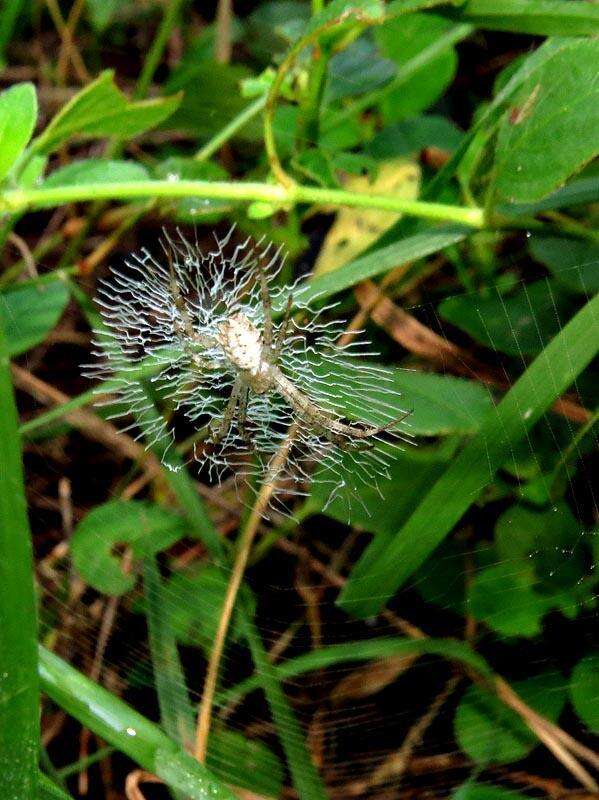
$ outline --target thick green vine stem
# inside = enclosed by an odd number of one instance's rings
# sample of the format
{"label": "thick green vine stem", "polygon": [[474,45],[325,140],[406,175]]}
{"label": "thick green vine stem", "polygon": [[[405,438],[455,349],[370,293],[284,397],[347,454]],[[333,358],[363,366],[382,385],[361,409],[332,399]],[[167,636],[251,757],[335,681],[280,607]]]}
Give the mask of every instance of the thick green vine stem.
{"label": "thick green vine stem", "polygon": [[391,195],[381,195],[352,192],[341,189],[331,189],[294,184],[288,185],[248,182],[222,182],[185,180],[175,181],[160,181],[134,181],[114,183],[96,183],[9,190],[0,195],[0,213],[16,214],[27,210],[56,207],[67,203],[104,200],[167,199],[179,198],[220,199],[242,202],[262,201],[280,207],[288,207],[298,203],[311,203],[330,206],[342,206],[390,211],[427,219],[459,223],[474,228],[482,228],[485,224],[483,209],[397,198]]}

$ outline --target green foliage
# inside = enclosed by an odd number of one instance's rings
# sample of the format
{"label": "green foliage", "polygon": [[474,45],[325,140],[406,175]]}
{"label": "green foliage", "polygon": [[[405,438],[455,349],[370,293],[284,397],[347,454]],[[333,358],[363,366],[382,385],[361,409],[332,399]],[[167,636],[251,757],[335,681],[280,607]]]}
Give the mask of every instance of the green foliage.
{"label": "green foliage", "polygon": [[[475,763],[480,765],[509,763],[523,758],[537,745],[537,738],[514,711],[506,707],[497,697],[474,685],[464,694],[457,709],[454,722],[456,738],[460,746]],[[514,683],[513,687],[523,701],[536,711],[552,721],[556,721],[564,705],[566,697],[564,678],[556,673],[545,673]]]}
{"label": "green foliage", "polygon": [[599,729],[599,710],[597,704],[597,698],[599,694],[599,656],[594,653],[584,657],[575,665],[570,678],[569,688],[571,701],[578,715],[591,731],[596,733]]}
{"label": "green foliage", "polygon": [[[458,696],[452,741],[480,770],[525,759],[540,740],[494,693],[496,658],[521,698],[540,714],[557,721],[567,698],[587,732],[598,732],[599,658],[584,637],[588,613],[596,609],[598,541],[582,486],[596,420],[598,245],[597,88],[599,8],[581,0],[335,0],[331,2],[259,1],[230,20],[231,57],[214,58],[224,36],[221,21],[206,22],[198,5],[88,0],[81,20],[69,9],[66,32],[42,31],[44,89],[19,82],[0,94],[0,241],[4,247],[0,287],[0,411],[1,665],[3,710],[0,739],[11,795],[64,799],[64,775],[86,768],[85,758],[61,771],[46,760],[38,773],[38,668],[47,697],[139,766],[160,776],[176,800],[233,797],[229,784],[269,798],[293,791],[303,800],[322,800],[327,791],[313,755],[319,753],[320,705],[307,737],[301,721],[312,715],[313,696],[299,692],[294,680],[314,670],[324,686],[342,670],[373,661],[373,673],[400,658],[437,657],[477,680]],[[205,768],[189,755],[195,735],[196,698],[219,624],[247,499],[217,485],[197,491],[211,476],[193,474],[171,438],[148,435],[159,415],[173,415],[152,382],[153,364],[127,376],[142,383],[147,401],[133,421],[165,468],[142,500],[113,499],[130,479],[119,464],[99,498],[96,476],[89,482],[62,416],[92,403],[95,393],[67,368],[86,322],[99,329],[99,318],[77,267],[122,257],[134,241],[144,247],[154,222],[194,227],[202,244],[210,226],[235,220],[244,234],[271,239],[291,251],[280,282],[306,274],[327,236],[328,218],[342,208],[368,212],[355,216],[356,241],[371,222],[370,212],[392,212],[399,221],[341,266],[298,283],[294,303],[312,301],[327,316],[361,314],[383,354],[381,367],[402,395],[394,414],[407,410],[415,443],[394,454],[388,476],[349,507],[338,498],[327,504],[326,470],[317,465],[310,495],[293,509],[306,524],[299,550],[321,559],[342,532],[353,545],[327,568],[349,576],[333,612],[323,583],[315,608],[323,644],[294,638],[292,654],[273,660],[267,648],[283,620],[262,602],[260,579],[242,580],[227,636],[216,696],[227,722],[213,717]],[[160,728],[43,648],[39,664],[34,651],[35,612],[19,438],[8,361],[26,355],[26,367],[77,396],[21,425],[21,435],[45,456],[46,443],[69,461],[77,523],[68,546],[77,575],[97,593],[119,598],[119,610],[145,615],[151,663],[145,678],[155,689]],[[396,318],[379,328],[357,304],[357,284],[389,278],[383,290],[393,302],[474,357],[459,366],[411,353]],[[477,632],[465,643],[454,638],[381,638],[352,621],[351,640],[330,645],[328,623],[344,613],[372,618],[410,581],[398,599],[401,615],[429,630],[456,632],[467,617]],[[29,69],[30,8],[18,0],[7,0],[0,11],[0,60]],[[367,174],[371,184],[399,157],[420,176],[421,196],[405,203],[394,189],[354,191],[351,180]],[[576,648],[559,656],[569,681],[519,657],[524,644],[545,659],[553,624],[573,626]],[[267,740],[229,716],[249,692],[262,689],[271,713]],[[271,544],[299,533],[296,522],[273,516],[249,563],[271,557]],[[452,791],[455,800],[524,800],[524,795],[471,781]],[[75,322],[57,356],[49,336],[69,306]],[[331,400],[343,418],[360,418],[351,390]],[[231,686],[225,665],[232,647],[248,661]],[[58,23],[53,3],[35,20],[35,30]],[[44,563],[38,589],[44,604],[54,571]],[[343,365],[315,366],[335,386]],[[49,644],[61,640],[60,620],[42,631]],[[31,251],[41,277],[22,281]],[[42,560],[55,534],[38,537]],[[338,744],[325,735],[325,763]],[[70,99],[54,114],[56,93]],[[340,467],[352,481],[350,456]],[[67,583],[49,589],[61,600]],[[178,562],[189,545],[192,562]],[[504,41],[488,31],[515,34]]]}
{"label": "green foliage", "polygon": [[40,154],[49,154],[73,138],[78,139],[115,136],[120,139],[130,139],[151,128],[156,126],[172,114],[179,105],[181,97],[176,95],[169,97],[133,102],[128,101],[115,85],[112,71],[106,70],[94,81],[87,86],[71,99],[49,123],[44,130],[32,143],[32,152]]}
{"label": "green foliage", "polygon": [[182,518],[163,508],[140,501],[125,501],[115,500],[96,507],[76,526],[71,545],[73,563],[84,580],[99,591],[112,595],[120,595],[131,589],[136,583],[135,571],[123,571],[122,558],[113,553],[116,547],[130,548],[133,564],[138,559],[150,556],[167,548],[185,534],[187,528]]}
{"label": "green foliage", "polygon": [[16,85],[0,93],[0,181],[6,178],[30,140],[37,118],[37,97],[33,84],[26,83]]}
{"label": "green foliage", "polygon": [[545,196],[560,186],[576,171],[598,153],[596,132],[599,121],[599,93],[594,80],[599,54],[599,41],[591,40],[574,42],[548,60],[539,71],[521,86],[504,115],[498,133],[495,163],[495,188],[499,198],[513,202],[532,202]]}
{"label": "green foliage", "polygon": [[8,352],[12,357],[25,352],[44,340],[48,333],[56,326],[68,303],[70,294],[67,284],[62,279],[53,279],[46,281],[33,281],[12,287],[0,294],[0,323],[4,328],[7,342]]}

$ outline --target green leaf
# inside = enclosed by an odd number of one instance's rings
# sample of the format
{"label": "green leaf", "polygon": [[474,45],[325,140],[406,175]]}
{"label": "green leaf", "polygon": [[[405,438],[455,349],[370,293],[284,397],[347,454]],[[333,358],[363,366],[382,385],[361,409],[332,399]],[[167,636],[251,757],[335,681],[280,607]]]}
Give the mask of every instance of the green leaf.
{"label": "green leaf", "polygon": [[45,281],[32,281],[8,289],[0,295],[0,323],[5,330],[9,355],[13,357],[30,349],[44,340],[46,336],[57,324],[67,305],[69,298],[68,285],[62,280],[55,278]]}
{"label": "green leaf", "polygon": [[390,59],[381,57],[374,43],[370,38],[363,36],[334,56],[329,63],[325,95],[325,102],[330,103],[369,92],[387,83],[395,76],[397,69],[395,63]]}
{"label": "green leaf", "polygon": [[326,469],[320,469],[315,473],[311,486],[311,494],[304,514],[323,513],[343,523],[350,521],[352,525],[366,531],[389,537],[406,521],[431,484],[439,477],[449,456],[447,451],[440,449],[409,448],[404,452],[392,452],[388,478],[379,479],[377,488],[359,484],[359,501],[348,506],[347,498],[337,496],[329,503],[331,480],[338,480],[342,471],[349,483],[352,479],[352,461],[348,455],[343,460],[341,466],[335,468],[335,476],[330,475]]}
{"label": "green leaf", "polygon": [[544,36],[591,36],[599,34],[599,9],[592,4],[581,0],[503,0],[499,3],[494,0],[467,0],[454,9],[441,8],[435,9],[435,13],[444,14],[455,20],[474,23],[475,27]]}
{"label": "green leaf", "polygon": [[599,243],[556,236],[544,236],[535,234],[529,242],[529,249],[534,258],[548,267],[559,282],[570,290],[587,295],[599,291]]}
{"label": "green leaf", "polygon": [[120,139],[130,139],[161,123],[175,111],[181,102],[179,95],[148,100],[131,102],[122,94],[115,84],[112,70],[108,70],[101,73],[97,79],[89,84],[67,103],[50,122],[42,134],[33,141],[31,148],[34,153],[50,154],[72,138],[82,139],[114,136]]}
{"label": "green leaf", "polygon": [[570,698],[577,714],[593,733],[599,733],[599,654],[592,654],[584,657],[577,663],[572,672],[569,685]]}
{"label": "green leaf", "polygon": [[53,171],[43,182],[43,187],[69,185],[80,183],[114,183],[148,179],[148,172],[144,166],[132,161],[95,159],[86,159],[78,161],[74,161]]}
{"label": "green leaf", "polygon": [[599,125],[599,88],[595,79],[599,62],[599,39],[572,40],[568,47],[558,52],[521,86],[504,115],[498,134],[495,159],[495,189],[498,199],[513,202],[530,202],[540,199],[562,185],[576,171],[597,154],[599,147],[596,132]]}
{"label": "green leaf", "polygon": [[468,590],[468,609],[474,618],[486,624],[503,637],[535,637],[541,632],[541,620],[553,605],[551,597],[541,595],[535,591],[536,579],[532,565],[516,560],[494,565],[480,571],[471,583]]}
{"label": "green leaf", "polygon": [[[197,568],[175,574],[165,583],[165,591],[171,600],[164,612],[169,628],[179,643],[191,646],[202,646],[205,651],[209,652],[216,633],[229,580],[227,574],[214,565],[206,564]],[[238,641],[242,635],[242,621],[236,613],[231,623],[228,634],[232,641]],[[255,601],[247,587],[242,587],[241,591],[247,612],[253,614],[255,610]]]}
{"label": "green leaf", "polygon": [[368,153],[377,159],[386,160],[416,153],[426,147],[434,147],[451,152],[458,147],[463,138],[463,133],[450,121],[444,117],[433,115],[424,115],[410,118],[383,128],[372,140],[368,146]]}
{"label": "green leaf", "polygon": [[[185,223],[215,223],[223,218],[224,214],[230,212],[233,206],[231,202],[220,200],[212,200],[205,198],[191,198],[169,201],[163,201],[160,207],[173,216],[175,220]],[[227,171],[219,165],[211,161],[199,161],[192,158],[172,157],[162,162],[156,167],[154,176],[159,179],[165,179],[175,181],[183,179],[196,180],[223,180],[229,177]]]}
{"label": "green leaf", "polygon": [[[384,120],[388,122],[393,122],[417,113],[431,106],[443,93],[453,78],[457,65],[456,51],[452,48],[440,54],[432,61],[418,69],[401,86],[386,93],[380,105]],[[452,25],[440,17],[416,13],[390,19],[376,29],[374,36],[383,54],[394,61],[400,69],[446,34]]]}
{"label": "green leaf", "polygon": [[37,116],[37,99],[34,86],[30,83],[23,83],[11,87],[0,94],[0,181],[4,179],[9,173],[28,143],[35,127]]}
{"label": "green leaf", "polygon": [[554,281],[542,280],[523,286],[509,296],[503,296],[493,288],[487,297],[474,294],[458,295],[446,298],[439,306],[439,313],[446,320],[467,333],[478,342],[489,348],[517,357],[538,354],[561,328],[575,308],[573,300],[562,292]]}
{"label": "green leaf", "polygon": [[86,515],[76,528],[71,541],[71,550],[74,566],[85,581],[101,592],[112,595],[121,595],[135,586],[136,578],[134,574],[124,574],[120,559],[113,552],[117,545],[130,546],[134,560],[155,554],[169,547],[186,534],[186,526],[182,518],[163,508],[141,501],[129,501],[115,500],[96,507]]}
{"label": "green leaf", "polygon": [[14,399],[9,360],[10,355],[0,319],[0,592],[0,607],[3,613],[0,628],[0,745],[3,793],[5,797],[30,798],[35,797],[38,774],[39,730],[39,694],[36,644],[37,636],[36,605],[33,576],[34,572],[30,532],[27,516],[17,412]]}
{"label": "green leaf", "polygon": [[565,503],[560,503],[547,510],[538,512],[522,505],[514,505],[501,514],[496,524],[495,539],[499,558],[506,562],[513,563],[518,560],[525,562],[532,568],[542,591],[547,594],[569,588],[577,584],[584,573],[584,553],[581,543],[584,536],[584,530]]}
{"label": "green leaf", "polygon": [[347,289],[359,282],[382,274],[404,263],[425,257],[465,239],[469,233],[465,228],[448,225],[428,230],[400,240],[383,248],[379,248],[352,262],[307,282],[294,294],[294,299],[303,302],[326,299],[337,292]]}
{"label": "green leaf", "polygon": [[284,777],[281,762],[262,742],[250,740],[238,732],[215,725],[210,733],[206,763],[207,767],[219,778],[228,784],[245,788],[262,796],[276,798],[280,797]]}
{"label": "green leaf", "polygon": [[[473,761],[480,765],[509,763],[524,758],[538,743],[537,737],[525,724],[521,717],[492,694],[473,684],[464,694],[457,709],[454,721],[454,731],[459,745]],[[548,672],[514,683],[513,687],[519,696],[536,711],[552,721],[556,721],[565,703],[565,691],[564,680],[561,675]]]}
{"label": "green leaf", "polygon": [[451,796],[451,800],[530,800],[529,796],[522,794],[511,789],[508,790],[503,788],[489,785],[485,785],[468,781],[456,790]]}
{"label": "green leaf", "polygon": [[173,741],[156,725],[130,707],[123,701],[94,682],[46,649],[41,647],[39,651],[39,671],[42,688],[53,701],[101,738],[128,756],[142,768],[160,777],[168,786],[193,800],[237,800],[233,792],[215,778],[212,773]]}
{"label": "green leaf", "polygon": [[96,32],[103,33],[110,25],[118,11],[128,6],[127,0],[86,0],[86,6],[87,14],[92,25]]}
{"label": "green leaf", "polygon": [[[247,68],[239,64],[229,65],[202,61],[182,74],[173,76],[166,84],[166,91],[185,91],[179,108],[162,127],[172,129],[187,131],[194,134],[201,141],[207,140],[224,127],[234,118],[247,108],[247,99],[240,94],[240,82],[252,75]],[[262,132],[261,120],[256,116],[240,129],[237,134],[237,139],[247,142],[255,142],[260,139]]]}
{"label": "green leaf", "polygon": [[537,421],[598,353],[597,319],[599,315],[599,296],[595,296],[576,314],[529,367],[494,410],[489,413],[479,430],[428,493],[405,525],[400,529],[391,542],[380,546],[376,539],[367,549],[352,572],[340,596],[339,604],[349,612],[364,617],[376,614],[395,592],[425,561],[450,532],[497,471],[508,459],[513,446],[522,439]]}

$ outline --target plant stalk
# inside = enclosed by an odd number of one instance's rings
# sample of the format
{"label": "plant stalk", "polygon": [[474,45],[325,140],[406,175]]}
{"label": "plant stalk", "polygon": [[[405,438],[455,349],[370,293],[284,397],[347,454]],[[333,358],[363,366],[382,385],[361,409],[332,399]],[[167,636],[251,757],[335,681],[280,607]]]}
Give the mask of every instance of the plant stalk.
{"label": "plant stalk", "polygon": [[484,214],[482,209],[398,198],[390,196],[353,192],[342,189],[331,189],[293,184],[286,185],[252,182],[228,182],[181,180],[144,181],[111,183],[85,183],[74,185],[9,190],[0,195],[0,213],[19,213],[26,210],[56,207],[67,203],[104,200],[165,199],[181,198],[224,199],[241,202],[261,201],[279,206],[288,206],[299,202],[374,209],[396,212],[427,219],[460,223],[474,228],[482,228],[485,224]]}
{"label": "plant stalk", "polygon": [[299,423],[292,423],[285,439],[272,459],[267,476],[262,486],[240,538],[216,633],[210,655],[197,722],[196,737],[194,754],[201,763],[205,762],[214,699],[220,666],[226,638],[235,604],[253,541],[264,513],[277,486],[277,478],[286,461],[298,431]]}

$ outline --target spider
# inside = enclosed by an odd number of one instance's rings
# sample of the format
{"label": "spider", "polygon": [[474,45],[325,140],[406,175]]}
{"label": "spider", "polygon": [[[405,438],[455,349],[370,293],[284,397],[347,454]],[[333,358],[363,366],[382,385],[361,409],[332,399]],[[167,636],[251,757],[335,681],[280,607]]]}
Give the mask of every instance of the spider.
{"label": "spider", "polygon": [[283,373],[277,364],[289,332],[294,295],[288,294],[282,323],[275,335],[271,302],[267,279],[262,264],[258,261],[258,276],[264,322],[262,331],[242,312],[236,312],[218,324],[216,337],[195,333],[193,324],[176,280],[171,251],[165,250],[169,261],[170,285],[173,301],[181,316],[181,330],[201,348],[218,346],[236,373],[232,389],[221,421],[211,423],[211,443],[216,444],[224,439],[235,417],[243,439],[250,442],[246,424],[249,393],[259,394],[276,393],[288,403],[297,418],[334,445],[343,448],[355,439],[368,445],[368,440],[401,424],[411,412],[406,412],[385,425],[376,426],[363,422],[346,423],[318,405]]}

